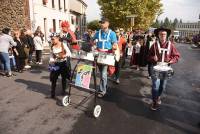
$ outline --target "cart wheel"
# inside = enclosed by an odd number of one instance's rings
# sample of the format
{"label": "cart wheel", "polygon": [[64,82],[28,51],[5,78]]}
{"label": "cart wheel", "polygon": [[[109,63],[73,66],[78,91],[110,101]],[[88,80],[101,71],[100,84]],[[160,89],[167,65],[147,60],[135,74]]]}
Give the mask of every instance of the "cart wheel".
{"label": "cart wheel", "polygon": [[101,112],[101,106],[100,105],[96,105],[93,112],[93,116],[96,118],[98,118]]}
{"label": "cart wheel", "polygon": [[62,100],[62,102],[63,106],[67,107],[69,105],[70,101],[70,97],[69,96],[65,96]]}

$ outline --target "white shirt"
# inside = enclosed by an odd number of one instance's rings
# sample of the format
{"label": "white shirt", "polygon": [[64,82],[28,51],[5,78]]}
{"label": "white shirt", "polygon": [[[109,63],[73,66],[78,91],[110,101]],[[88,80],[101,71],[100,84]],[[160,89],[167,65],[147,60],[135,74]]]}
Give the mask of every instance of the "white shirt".
{"label": "white shirt", "polygon": [[42,37],[36,36],[35,36],[33,40],[34,40],[35,50],[43,50],[43,44],[41,38]]}
{"label": "white shirt", "polygon": [[[50,61],[48,62],[60,62],[58,60],[53,57],[53,55],[56,55],[62,52],[62,47],[60,47],[58,48],[53,46],[50,54]],[[68,47],[68,46],[63,44],[63,47],[66,52],[66,57],[71,57],[71,52]],[[65,58],[63,59],[61,60],[63,61],[67,59]]]}
{"label": "white shirt", "polygon": [[136,54],[140,53],[141,46],[140,43],[137,42],[135,48],[135,52]]}
{"label": "white shirt", "polygon": [[13,39],[10,35],[4,34],[0,34],[0,52],[8,53],[8,49],[13,46],[16,46],[17,45],[16,42],[15,43]]}

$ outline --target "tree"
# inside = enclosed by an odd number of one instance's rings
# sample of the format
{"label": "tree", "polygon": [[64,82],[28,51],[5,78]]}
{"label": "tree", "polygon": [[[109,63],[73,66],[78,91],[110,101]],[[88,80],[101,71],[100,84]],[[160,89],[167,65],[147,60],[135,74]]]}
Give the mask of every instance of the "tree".
{"label": "tree", "polygon": [[167,16],[164,20],[164,22],[162,26],[166,28],[170,28],[171,26],[170,20],[169,20]]}
{"label": "tree", "polygon": [[153,28],[159,28],[160,27],[160,23],[158,19],[156,19],[156,20],[152,25]]}
{"label": "tree", "polygon": [[179,23],[182,23],[182,19],[181,18]]}
{"label": "tree", "polygon": [[100,20],[94,20],[88,23],[87,24],[87,28],[92,30],[96,30],[100,28],[99,21]]}
{"label": "tree", "polygon": [[177,18],[175,18],[173,22],[173,29],[175,29],[176,25],[179,23]]}
{"label": "tree", "polygon": [[133,14],[138,16],[135,19],[135,28],[146,29],[151,25],[152,25],[154,20],[155,20],[156,16],[160,15],[162,11],[162,7],[161,0],[98,0],[98,4],[100,5],[100,9],[101,11],[102,17],[105,17],[109,19],[111,23],[111,26],[116,27],[121,27],[126,28],[130,27],[130,20],[127,19],[126,16],[133,15]]}

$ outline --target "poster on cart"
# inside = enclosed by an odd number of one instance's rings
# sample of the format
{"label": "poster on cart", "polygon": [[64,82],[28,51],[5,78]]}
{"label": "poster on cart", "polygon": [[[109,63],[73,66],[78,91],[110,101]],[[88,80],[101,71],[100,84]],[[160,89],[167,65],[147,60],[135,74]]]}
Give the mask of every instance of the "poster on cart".
{"label": "poster on cart", "polygon": [[87,65],[79,64],[77,68],[77,72],[75,81],[75,85],[83,88],[89,89],[90,82],[92,70],[93,68],[93,66]]}

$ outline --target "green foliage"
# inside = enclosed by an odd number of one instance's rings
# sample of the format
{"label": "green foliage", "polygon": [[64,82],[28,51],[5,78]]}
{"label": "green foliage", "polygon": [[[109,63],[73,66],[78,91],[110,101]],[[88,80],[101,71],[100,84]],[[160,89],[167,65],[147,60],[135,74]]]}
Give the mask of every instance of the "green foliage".
{"label": "green foliage", "polygon": [[100,20],[94,20],[88,23],[87,24],[87,28],[92,30],[96,30],[100,28],[99,21]]}
{"label": "green foliage", "polygon": [[176,18],[172,21],[171,19],[170,21],[168,17],[166,17],[163,22],[163,20],[159,21],[157,18],[156,20],[152,25],[151,27],[158,28],[162,26],[163,27],[168,28],[174,30],[177,24],[178,23],[179,23],[178,19]]}
{"label": "green foliage", "polygon": [[162,13],[162,7],[161,0],[98,0],[98,4],[100,5],[100,8],[102,16],[107,18],[109,19],[111,23],[111,27],[117,28],[115,27],[129,28],[130,26],[130,20],[126,18],[126,16],[133,15],[137,15],[137,17],[135,19],[135,24],[134,28],[146,29],[152,24],[156,17]]}

